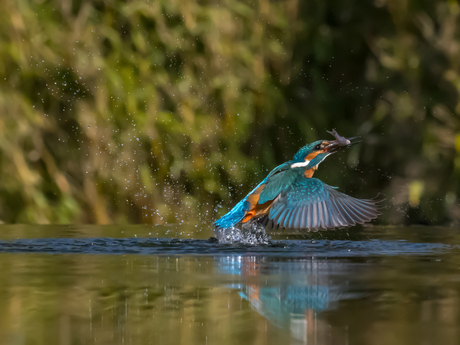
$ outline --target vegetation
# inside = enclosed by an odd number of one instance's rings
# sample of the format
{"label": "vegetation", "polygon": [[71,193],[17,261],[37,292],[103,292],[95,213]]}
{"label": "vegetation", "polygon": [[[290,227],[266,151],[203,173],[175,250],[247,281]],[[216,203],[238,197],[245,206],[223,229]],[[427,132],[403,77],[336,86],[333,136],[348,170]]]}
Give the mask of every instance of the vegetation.
{"label": "vegetation", "polygon": [[459,193],[460,189],[460,7],[456,1],[422,0],[358,2],[354,0],[312,1],[281,0],[268,2],[167,0],[147,1],[87,1],[5,0],[0,15],[0,221],[11,223],[79,223],[140,222],[144,223],[207,222],[222,214],[276,165],[288,159],[305,143],[330,137],[325,130],[335,128],[344,136],[361,135],[362,144],[325,162],[317,174],[324,181],[356,196],[371,197],[382,191],[387,198],[384,222],[458,223],[460,219]]}

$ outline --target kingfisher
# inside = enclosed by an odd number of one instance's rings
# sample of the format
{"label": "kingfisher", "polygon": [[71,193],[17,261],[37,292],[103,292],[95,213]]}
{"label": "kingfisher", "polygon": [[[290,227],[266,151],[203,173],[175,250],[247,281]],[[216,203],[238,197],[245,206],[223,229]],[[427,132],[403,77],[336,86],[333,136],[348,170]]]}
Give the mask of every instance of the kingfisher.
{"label": "kingfisher", "polygon": [[214,223],[216,228],[229,228],[251,222],[259,223],[269,230],[283,229],[287,228],[314,231],[348,227],[368,222],[374,219],[379,215],[380,201],[373,199],[360,199],[352,197],[338,191],[336,187],[329,186],[313,176],[319,165],[325,158],[343,148],[349,147],[357,143],[354,138],[346,138],[339,135],[336,130],[327,131],[334,136],[336,140],[319,140],[302,147],[295,155],[292,160],[286,162],[273,169],[264,180],[257,185],[254,189],[228,212]]}

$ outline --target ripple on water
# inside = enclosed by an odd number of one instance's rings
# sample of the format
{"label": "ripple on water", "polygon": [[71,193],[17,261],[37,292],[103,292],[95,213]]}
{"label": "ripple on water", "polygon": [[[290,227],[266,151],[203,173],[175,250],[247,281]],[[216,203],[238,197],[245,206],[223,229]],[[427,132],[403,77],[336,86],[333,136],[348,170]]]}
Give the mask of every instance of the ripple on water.
{"label": "ripple on water", "polygon": [[[0,241],[0,252],[66,253],[111,254],[177,255],[218,255],[241,254],[259,254],[292,257],[370,257],[394,255],[436,255],[460,250],[460,246],[438,243],[417,243],[401,240],[396,241],[382,240],[363,240],[359,241],[341,240],[319,240],[315,241],[307,240],[266,240],[262,242],[254,239],[254,234],[245,235],[231,232],[224,234],[224,241],[160,238],[60,238],[20,239],[8,241]],[[227,236],[229,240],[225,243]]]}

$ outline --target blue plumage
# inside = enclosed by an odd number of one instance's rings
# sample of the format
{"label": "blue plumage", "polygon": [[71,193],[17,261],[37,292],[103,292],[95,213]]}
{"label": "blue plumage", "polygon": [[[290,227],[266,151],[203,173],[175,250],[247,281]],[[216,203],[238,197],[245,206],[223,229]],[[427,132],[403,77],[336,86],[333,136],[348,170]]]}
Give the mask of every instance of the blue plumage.
{"label": "blue plumage", "polygon": [[260,221],[269,228],[289,228],[313,230],[340,228],[368,222],[378,216],[378,201],[366,199],[357,199],[336,191],[334,187],[329,186],[318,179],[311,177],[318,166],[325,158],[336,151],[346,139],[337,135],[337,140],[331,141],[317,141],[302,148],[298,151],[292,160],[282,164],[271,171],[268,176],[229,212],[214,223],[217,228],[228,228],[252,220]]}
{"label": "blue plumage", "polygon": [[250,206],[247,200],[249,196],[253,193],[268,179],[266,178],[252,191],[244,198],[232,208],[229,212],[219,219],[214,223],[216,227],[225,228],[230,228],[234,226],[241,221],[249,210]]}
{"label": "blue plumage", "polygon": [[247,207],[245,198],[232,208],[232,210],[219,219],[214,223],[216,227],[223,228],[230,228],[234,226],[242,220],[246,213]]}
{"label": "blue plumage", "polygon": [[299,169],[295,170],[290,168],[292,162],[288,162],[279,166],[272,171],[264,181],[267,184],[260,194],[259,204],[263,204],[277,197],[280,193],[291,185],[298,177],[302,173]]}
{"label": "blue plumage", "polygon": [[376,200],[359,199],[351,197],[343,193],[338,192],[332,187],[315,178],[303,179],[299,178],[278,196],[276,200],[271,206],[268,216],[269,224],[273,227],[304,229],[317,230],[322,229],[341,228],[358,224],[362,224],[377,217],[378,213],[377,210],[378,206]]}

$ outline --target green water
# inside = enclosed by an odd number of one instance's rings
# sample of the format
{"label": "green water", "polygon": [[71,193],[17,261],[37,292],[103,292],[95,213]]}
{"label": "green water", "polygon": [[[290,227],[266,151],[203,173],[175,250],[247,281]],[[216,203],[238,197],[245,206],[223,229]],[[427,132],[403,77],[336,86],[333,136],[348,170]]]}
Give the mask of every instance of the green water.
{"label": "green water", "polygon": [[221,244],[206,241],[211,233],[209,229],[199,230],[193,227],[51,227],[3,226],[0,231],[0,344],[284,344],[460,344],[460,230],[456,228],[366,228],[354,231],[307,235],[277,234],[268,245]]}

